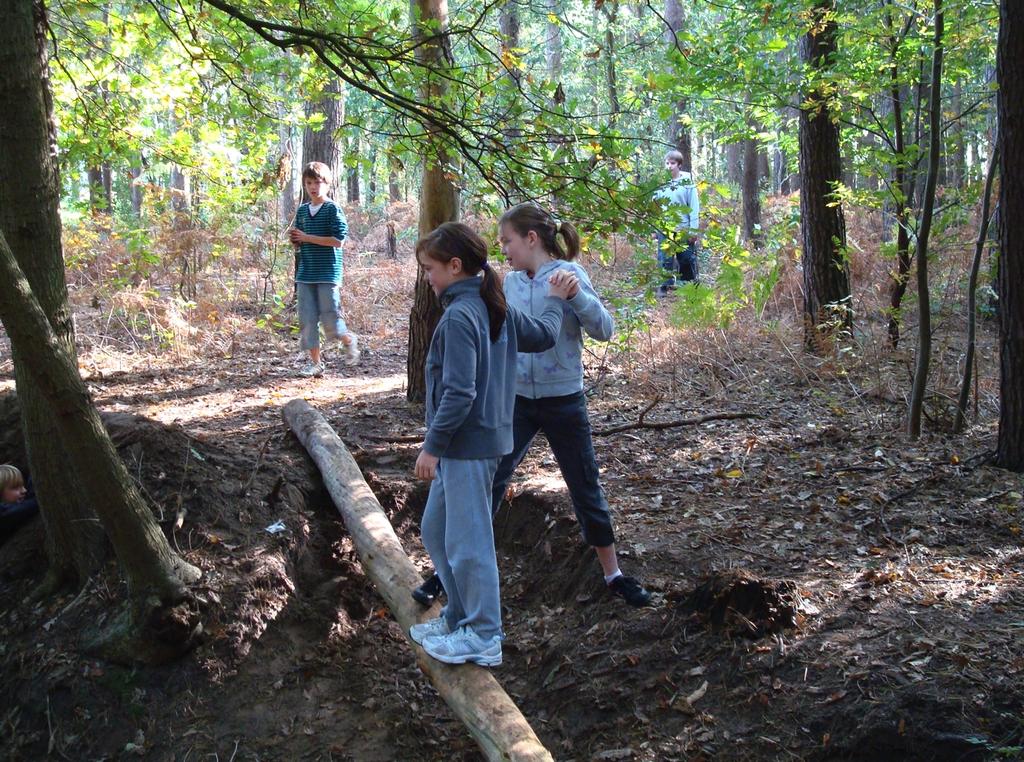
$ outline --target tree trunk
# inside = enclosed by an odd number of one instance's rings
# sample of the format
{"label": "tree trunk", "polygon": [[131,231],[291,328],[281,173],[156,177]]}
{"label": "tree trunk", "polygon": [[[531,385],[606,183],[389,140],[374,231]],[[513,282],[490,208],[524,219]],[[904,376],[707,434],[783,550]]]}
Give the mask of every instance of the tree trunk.
{"label": "tree trunk", "polygon": [[[305,127],[303,135],[303,155],[302,162],[303,168],[310,162],[318,161],[324,163],[331,169],[336,187],[341,185],[341,154],[337,134],[344,120],[344,109],[341,84],[339,80],[332,77],[325,86],[321,95],[317,100],[306,102],[305,113],[307,119],[319,113],[324,117],[322,123],[315,129],[309,126]],[[336,195],[340,201],[340,191]]]}
{"label": "tree trunk", "polygon": [[1001,352],[1000,417],[996,462],[998,466],[1019,472],[1024,471],[1024,6],[1017,0],[1000,0],[1000,23],[997,47],[997,73],[999,85],[997,99],[1000,158],[1001,205],[999,289],[1000,341]]}
{"label": "tree trunk", "polygon": [[377,172],[377,163],[378,153],[376,144],[371,144],[371,148],[369,158],[369,169],[366,186],[367,187],[366,200],[366,204],[370,206],[374,205],[377,200],[378,187]]}
{"label": "tree trunk", "polygon": [[903,106],[904,102],[903,90],[900,84],[897,57],[902,41],[910,27],[906,25],[902,35],[896,30],[890,4],[885,18],[889,40],[890,99],[894,123],[895,160],[893,165],[892,190],[896,231],[896,270],[891,275],[888,324],[888,334],[891,347],[897,350],[900,339],[901,305],[907,286],[912,258],[910,250],[909,210],[913,207],[914,187],[913,176],[906,152]]}
{"label": "tree trunk", "polygon": [[170,190],[173,210],[179,214],[187,214],[189,210],[191,199],[191,194],[190,185],[186,176],[177,165],[172,165],[170,171]]}
{"label": "tree trunk", "polygon": [[933,216],[936,187],[940,167],[941,145],[941,87],[943,56],[943,36],[944,18],[942,0],[934,0],[934,46],[930,86],[929,121],[929,151],[927,173],[916,247],[917,286],[919,306],[919,322],[917,359],[908,410],[908,434],[913,439],[920,437],[922,409],[930,363],[931,349],[931,317],[928,275],[928,242]]}
{"label": "tree trunk", "polygon": [[561,0],[545,0],[548,17],[546,24],[545,47],[545,58],[547,77],[548,81],[554,84],[560,84],[562,76],[562,57],[561,24],[551,18],[558,19],[561,9]]}
{"label": "tree trunk", "polygon": [[508,76],[518,85],[521,77],[521,68],[518,61],[520,42],[520,23],[518,15],[517,0],[503,0],[499,15],[499,27],[501,43],[502,59],[505,65]]}
{"label": "tree trunk", "polygon": [[603,4],[602,9],[606,17],[605,34],[605,48],[604,52],[605,64],[605,74],[610,114],[609,126],[613,126],[621,109],[619,99],[617,82],[615,30],[618,25],[618,6],[616,2]]}
{"label": "tree trunk", "polygon": [[358,166],[354,166],[347,169],[346,188],[346,198],[348,203],[358,204],[360,201],[360,185],[359,170]]}
{"label": "tree trunk", "polygon": [[[407,398],[415,403],[425,400],[425,361],[434,329],[441,315],[441,308],[437,298],[427,281],[422,267],[417,263],[414,301],[410,316],[407,365]],[[458,220],[459,211],[458,190],[448,175],[449,155],[438,139],[430,147],[425,159],[420,198],[419,233],[422,237],[443,222]],[[415,36],[422,42],[417,49],[417,58],[423,64],[439,69],[447,65],[451,58],[447,34],[448,12],[447,0],[410,0]],[[444,78],[431,74],[425,77],[422,92],[425,101],[435,100],[443,95],[445,87]],[[426,130],[436,136],[436,128],[428,124]]]}
{"label": "tree trunk", "polygon": [[954,426],[954,432],[959,433],[963,431],[970,392],[976,348],[976,325],[977,321],[976,294],[980,265],[988,235],[991,193],[996,169],[998,165],[998,143],[990,160],[986,175],[978,237],[976,243],[967,289],[968,303],[967,308],[968,330],[963,373]]}
{"label": "tree trunk", "polygon": [[746,239],[751,242],[753,246],[759,247],[761,242],[761,206],[759,194],[759,174],[760,164],[758,146],[756,139],[749,138],[744,141],[743,177],[742,184],[742,201],[744,220],[744,230]]}
{"label": "tree trunk", "polygon": [[734,143],[728,143],[725,148],[726,170],[726,176],[729,183],[736,185],[741,185],[743,175],[742,166],[742,156],[743,152],[741,143],[736,142]]}
{"label": "tree trunk", "polygon": [[[422,580],[406,554],[391,524],[347,448],[324,418],[304,400],[292,400],[283,408],[283,417],[317,465],[354,545],[364,569],[406,635],[424,613],[408,594]],[[551,756],[543,746],[526,720],[489,670],[473,666],[451,667],[431,658],[410,639],[409,644],[415,651],[418,665],[475,739],[487,760],[551,760]]]}
{"label": "tree trunk", "polygon": [[[46,24],[42,5],[26,1],[13,2],[0,29],[0,109],[4,114],[4,128],[0,132],[0,234],[5,236],[53,330],[55,341],[70,358],[75,356],[74,334],[64,275],[59,206],[56,141],[48,78]],[[26,369],[24,351],[32,351],[12,344],[15,376],[28,457],[47,532],[48,577],[44,587],[51,588],[65,582],[82,583],[100,566],[105,550],[102,532],[68,469],[68,458],[53,413]],[[32,203],[25,203],[24,193],[30,189]]]}
{"label": "tree trunk", "polygon": [[143,165],[141,155],[138,161],[129,169],[129,175],[131,179],[130,194],[133,216],[137,219],[141,218],[144,201],[144,188],[141,180],[143,172]]}
{"label": "tree trunk", "polygon": [[87,173],[89,186],[90,210],[93,215],[112,213],[112,177],[109,163],[104,165],[88,167]]}
{"label": "tree trunk", "polygon": [[[280,220],[281,226],[290,226],[294,219],[297,207],[297,198],[294,167],[295,149],[293,125],[287,119],[286,107],[283,102],[279,105],[278,114],[278,147],[280,159],[278,180],[280,189],[279,200]],[[283,75],[280,81],[282,89],[286,87]]]}
{"label": "tree trunk", "polygon": [[74,359],[59,342],[38,301],[33,294],[5,239],[0,238],[0,318],[30,377],[54,412],[60,434],[72,456],[67,464],[82,489],[89,497],[124,569],[132,598],[142,604],[152,595],[166,603],[177,603],[185,595],[183,582],[198,579],[200,573],[175,555],[127,471],[106,431],[81,379]]}
{"label": "tree trunk", "polygon": [[[669,121],[666,131],[666,142],[673,146],[683,154],[683,168],[688,171],[692,171],[692,144],[690,134],[685,121],[687,115],[688,103],[686,98],[679,98],[675,104],[675,112]],[[664,18],[666,26],[665,35],[665,40],[671,50],[677,50],[679,46],[678,36],[682,33],[685,21],[683,6],[680,0],[666,0],[664,8]]]}
{"label": "tree trunk", "polygon": [[[824,347],[822,334],[836,328],[850,329],[852,322],[844,215],[841,206],[835,203],[834,191],[842,176],[839,127],[829,113],[825,93],[814,89],[806,95],[799,117],[799,135],[801,187],[800,191],[803,252],[805,346],[813,352]],[[835,0],[818,0],[812,10],[810,29],[801,42],[802,59],[810,67],[822,74],[831,68],[836,49]]]}

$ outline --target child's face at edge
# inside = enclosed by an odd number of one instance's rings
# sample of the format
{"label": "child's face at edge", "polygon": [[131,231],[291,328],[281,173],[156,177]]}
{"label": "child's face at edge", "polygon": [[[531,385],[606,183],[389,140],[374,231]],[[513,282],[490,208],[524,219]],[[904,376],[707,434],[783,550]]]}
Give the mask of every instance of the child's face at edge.
{"label": "child's face at edge", "polygon": [[321,203],[325,200],[330,188],[330,184],[316,177],[307,177],[303,177],[303,182],[304,188],[313,203]]}
{"label": "child's face at edge", "polygon": [[23,484],[16,486],[10,486],[4,487],[2,491],[0,491],[0,502],[5,503],[16,503],[22,501],[28,492]]}
{"label": "child's face at edge", "polygon": [[462,259],[453,258],[447,262],[442,262],[420,253],[417,258],[423,268],[429,284],[438,297],[454,282],[470,277],[462,269]]}

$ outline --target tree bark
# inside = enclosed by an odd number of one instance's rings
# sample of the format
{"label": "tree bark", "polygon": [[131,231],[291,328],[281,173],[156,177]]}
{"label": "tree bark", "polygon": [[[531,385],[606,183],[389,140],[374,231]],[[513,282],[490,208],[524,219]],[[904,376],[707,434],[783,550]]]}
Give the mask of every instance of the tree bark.
{"label": "tree bark", "polygon": [[[830,115],[825,91],[815,84],[806,95],[799,116],[799,135],[801,187],[800,191],[803,251],[805,347],[816,352],[824,346],[822,334],[838,328],[849,329],[852,325],[849,274],[846,250],[846,231],[842,207],[835,202],[835,189],[842,176],[839,127]],[[818,0],[812,9],[810,29],[801,41],[801,55],[813,74],[819,77],[828,76],[836,50],[835,0]]]}
{"label": "tree bark", "polygon": [[341,184],[341,153],[337,134],[344,120],[344,109],[341,82],[333,76],[325,86],[319,98],[306,103],[305,112],[307,120],[317,114],[322,114],[324,121],[317,127],[306,126],[303,135],[303,149],[302,164],[304,168],[308,163],[316,161],[324,163],[331,169],[336,187]]}
{"label": "tree bark", "polygon": [[[423,402],[426,390],[424,373],[426,358],[433,332],[442,312],[439,302],[427,281],[422,267],[417,262],[417,273],[414,291],[414,301],[410,316],[407,367],[407,398],[414,402]],[[458,220],[459,212],[459,193],[449,176],[450,156],[438,139],[429,148],[424,165],[420,198],[419,233],[422,237],[443,222]],[[417,59],[439,71],[451,58],[447,34],[448,10],[447,0],[410,0],[415,36],[422,42],[417,49]],[[445,92],[444,80],[432,73],[424,80],[422,93],[424,100],[441,100]],[[436,127],[426,124],[427,132],[436,136]],[[425,26],[429,21],[437,25],[431,30]]]}
{"label": "tree bark", "polygon": [[562,77],[562,57],[561,24],[550,19],[550,17],[558,18],[561,11],[561,0],[545,0],[546,10],[549,17],[546,22],[545,49],[545,61],[548,81],[554,84],[560,84]]}
{"label": "tree bark", "polygon": [[976,294],[980,265],[988,235],[991,193],[996,169],[998,165],[998,143],[990,160],[986,175],[985,187],[983,193],[981,216],[978,235],[967,288],[968,303],[967,308],[968,330],[963,373],[954,426],[954,432],[959,433],[963,431],[970,392],[976,348],[976,325],[977,321]]}
{"label": "tree bark", "polygon": [[1024,6],[1017,0],[1000,0],[1000,23],[997,47],[997,73],[999,88],[997,93],[998,135],[1000,150],[1000,266],[999,270],[1000,360],[1000,415],[996,462],[998,466],[1019,472],[1024,471]]}
{"label": "tree bark", "polygon": [[[46,316],[60,348],[70,357],[75,357],[74,330],[67,296],[61,240],[57,151],[48,76],[45,13],[41,3],[20,0],[11,5],[0,28],[0,109],[4,114],[4,126],[0,133],[0,234],[5,236]],[[106,552],[102,531],[67,467],[69,461],[54,416],[40,390],[26,370],[25,353],[33,349],[12,343],[12,355],[27,452],[46,530],[49,567],[45,588],[55,587],[64,582],[83,583],[99,566]]]}
{"label": "tree bark", "polygon": [[[409,628],[421,618],[422,611],[408,593],[422,581],[406,554],[391,524],[345,445],[322,416],[304,400],[292,400],[283,408],[283,417],[318,466],[328,491],[341,515],[365,570],[407,637]],[[552,759],[518,709],[488,670],[470,665],[450,666],[432,659],[410,639],[419,666],[475,739],[488,760],[548,760]]]}
{"label": "tree bark", "polygon": [[913,439],[920,437],[922,408],[930,364],[931,348],[931,317],[928,275],[928,243],[933,217],[936,186],[940,167],[941,145],[941,87],[943,56],[944,13],[941,0],[934,0],[934,46],[932,63],[929,104],[929,148],[928,165],[916,246],[917,287],[919,307],[919,318],[917,359],[908,410],[908,434]]}

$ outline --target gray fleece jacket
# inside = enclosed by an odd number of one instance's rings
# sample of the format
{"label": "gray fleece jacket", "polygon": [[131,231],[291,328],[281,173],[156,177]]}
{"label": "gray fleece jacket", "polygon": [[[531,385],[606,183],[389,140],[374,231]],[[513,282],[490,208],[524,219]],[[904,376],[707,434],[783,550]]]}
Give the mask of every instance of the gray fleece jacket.
{"label": "gray fleece jacket", "polygon": [[584,268],[574,262],[555,260],[539,268],[532,279],[523,271],[512,272],[505,277],[503,285],[508,306],[532,315],[537,315],[547,308],[548,278],[559,268],[571,271],[579,279],[580,287],[576,295],[568,301],[559,301],[564,315],[555,346],[540,354],[521,354],[518,359],[516,391],[518,395],[533,399],[568,395],[583,390],[583,366],[582,362],[583,332],[600,341],[606,341],[611,338],[614,328],[613,319],[601,302]]}
{"label": "gray fleece jacket", "polygon": [[433,456],[458,459],[479,459],[504,456],[513,448],[512,419],[515,394],[515,369],[518,352],[539,352],[554,346],[562,320],[562,300],[552,297],[539,297],[535,318],[510,308],[499,336],[492,344],[490,339],[488,315],[485,304],[479,293],[480,278],[469,278],[450,285],[440,296],[444,312],[433,334],[426,362],[426,433],[423,449]]}

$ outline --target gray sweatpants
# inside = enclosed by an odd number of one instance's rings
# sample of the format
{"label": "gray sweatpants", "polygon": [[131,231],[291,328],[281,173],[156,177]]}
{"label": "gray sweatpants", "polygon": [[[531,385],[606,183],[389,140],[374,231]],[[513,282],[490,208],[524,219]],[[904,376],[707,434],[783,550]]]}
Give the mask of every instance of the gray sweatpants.
{"label": "gray sweatpants", "polygon": [[441,458],[435,478],[431,484],[421,526],[422,539],[444,587],[448,601],[442,613],[452,631],[461,626],[467,626],[482,638],[488,639],[501,633],[500,591],[491,514],[491,489],[499,458],[466,460]]}

